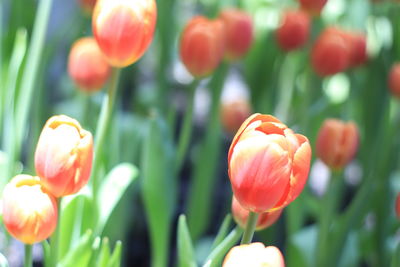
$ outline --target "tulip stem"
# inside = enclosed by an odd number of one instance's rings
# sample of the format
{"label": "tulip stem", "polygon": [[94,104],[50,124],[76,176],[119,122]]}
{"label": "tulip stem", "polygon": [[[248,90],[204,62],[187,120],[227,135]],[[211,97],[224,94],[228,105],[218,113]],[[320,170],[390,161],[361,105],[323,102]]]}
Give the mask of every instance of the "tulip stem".
{"label": "tulip stem", "polygon": [[249,213],[249,214],[245,230],[242,237],[241,244],[247,244],[251,243],[255,230],[258,218],[258,213],[250,212]]}
{"label": "tulip stem", "polygon": [[57,226],[51,238],[51,257],[50,255],[51,262],[50,266],[52,267],[56,267],[57,266],[59,251],[59,244],[60,232],[61,212],[61,206],[62,198],[60,197],[57,202],[57,206],[58,216]]}
{"label": "tulip stem", "polygon": [[28,244],[25,244],[25,254],[24,263],[24,267],[32,267],[32,245]]}

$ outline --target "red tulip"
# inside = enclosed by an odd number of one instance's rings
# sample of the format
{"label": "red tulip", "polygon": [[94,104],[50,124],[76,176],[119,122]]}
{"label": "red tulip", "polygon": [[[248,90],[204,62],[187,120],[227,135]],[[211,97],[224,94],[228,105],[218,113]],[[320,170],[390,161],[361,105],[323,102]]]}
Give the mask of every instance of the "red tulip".
{"label": "red tulip", "polygon": [[336,119],[326,119],[319,131],[316,144],[317,156],[328,166],[333,169],[341,169],[353,159],[358,149],[359,137],[357,127],[354,123],[350,122],[346,123]]}
{"label": "red tulip", "polygon": [[394,63],[392,67],[389,74],[388,85],[391,92],[395,97],[400,98],[400,63]]}
{"label": "red tulip", "polygon": [[221,108],[221,120],[224,127],[226,131],[230,133],[235,134],[242,124],[251,114],[251,108],[249,102],[244,99],[240,98],[233,101],[222,103]]}
{"label": "red tulip", "polygon": [[396,198],[395,208],[395,212],[398,219],[399,218],[400,220],[400,193],[399,193]]}
{"label": "red tulip", "polygon": [[304,11],[299,11],[289,10],[284,13],[282,22],[276,33],[278,43],[282,50],[287,51],[291,51],[299,48],[305,44],[309,38],[310,20],[309,16]]}
{"label": "red tulip", "polygon": [[326,4],[328,0],[299,0],[301,8],[308,12],[309,14],[314,15],[319,15]]}
{"label": "red tulip", "polygon": [[352,32],[347,32],[345,34],[348,40],[350,48],[350,67],[355,67],[359,66],[363,64],[367,61],[368,58],[367,53],[366,36],[364,34]]}
{"label": "red tulip", "polygon": [[56,227],[58,214],[56,199],[42,187],[39,177],[33,177],[29,175],[18,175],[9,182],[4,189],[2,205],[3,213],[3,222],[7,230],[13,237],[26,244],[31,244],[45,240],[53,233]]}
{"label": "red tulip", "polygon": [[234,138],[230,147],[228,157],[229,175],[234,195],[243,208],[257,213],[261,213],[277,209],[281,209],[286,206],[296,198],[301,192],[306,182],[309,172],[311,156],[311,148],[308,140],[305,136],[295,133],[276,118],[270,115],[254,114],[244,122]]}

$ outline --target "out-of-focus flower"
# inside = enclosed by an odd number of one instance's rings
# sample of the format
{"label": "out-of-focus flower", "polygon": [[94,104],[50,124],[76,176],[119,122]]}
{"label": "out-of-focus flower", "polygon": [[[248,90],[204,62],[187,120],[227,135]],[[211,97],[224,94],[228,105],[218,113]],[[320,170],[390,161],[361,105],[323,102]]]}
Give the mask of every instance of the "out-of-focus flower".
{"label": "out-of-focus flower", "polygon": [[79,3],[82,8],[85,12],[85,13],[90,14],[92,13],[97,1],[98,0],[79,0]]}
{"label": "out-of-focus flower", "polygon": [[145,53],[153,38],[156,23],[157,11],[155,0],[137,0],[133,1],[127,0],[100,0],[96,5],[93,15],[92,25],[94,35],[98,43],[100,48],[110,64],[115,67],[124,67],[134,63]]}
{"label": "out-of-focus flower", "polygon": [[332,169],[340,169],[346,166],[354,157],[358,149],[359,137],[357,126],[352,122],[346,123],[340,120],[334,119],[326,119],[319,131],[316,144],[316,148],[317,156],[327,165]]}
{"label": "out-of-focus flower", "polygon": [[6,186],[3,193],[2,210],[3,208],[3,222],[7,230],[13,237],[26,244],[31,244],[45,240],[53,233],[56,227],[58,214],[56,199],[42,187],[39,177],[33,177],[29,175],[18,175],[11,180]]}
{"label": "out-of-focus flower", "polygon": [[299,0],[301,8],[309,13],[309,14],[317,16],[320,14],[323,8],[326,4],[328,0]]}
{"label": "out-of-focus flower", "polygon": [[295,133],[276,118],[270,115],[252,114],[242,125],[235,136],[230,147],[228,157],[229,175],[234,195],[243,208],[257,213],[261,213],[277,209],[281,209],[286,206],[295,199],[301,192],[306,182],[310,168],[311,152],[311,148],[308,140],[305,136]]}
{"label": "out-of-focus flower", "polygon": [[86,37],[78,40],[74,43],[69,54],[68,67],[69,75],[79,88],[87,92],[92,92],[100,90],[104,86],[110,75],[111,69],[100,50],[97,43],[94,38]]}
{"label": "out-of-focus flower", "polygon": [[42,131],[36,148],[35,157],[35,165],[37,174],[41,179],[44,186],[50,193],[57,197],[73,194],[79,191],[83,186],[87,184],[91,172],[93,153],[93,139],[91,133],[83,129],[77,121],[64,115],[52,116],[46,123]]}
{"label": "out-of-focus flower", "polygon": [[228,253],[225,258],[222,267],[285,267],[284,259],[282,254],[278,248],[274,246],[270,246],[266,247],[261,243],[257,242],[233,247]]}
{"label": "out-of-focus flower", "polygon": [[395,63],[391,68],[388,79],[388,84],[390,91],[395,97],[400,98],[400,63]]}
{"label": "out-of-focus flower", "polygon": [[396,198],[395,208],[395,212],[398,219],[399,218],[400,220],[400,194],[399,192]]}
{"label": "out-of-focus flower", "polygon": [[224,50],[224,29],[222,21],[218,19],[216,20],[208,20],[207,18],[200,16],[196,16],[189,21],[182,34],[180,42],[180,56],[182,61],[190,73],[194,76],[198,78],[206,76],[212,73],[218,66],[223,58]]}
{"label": "out-of-focus flower", "polygon": [[307,13],[300,10],[288,10],[283,14],[283,18],[280,26],[277,30],[276,34],[278,43],[282,50],[289,51],[297,49],[304,45],[307,41],[309,37],[310,19]]}
{"label": "out-of-focus flower", "polygon": [[351,51],[348,40],[340,29],[335,28],[331,27],[332,28],[328,28],[319,36],[314,45],[311,52],[311,58],[313,67],[316,73],[321,76],[326,76],[335,74],[343,71],[349,66],[351,57]]}
{"label": "out-of-focus flower", "polygon": [[[281,209],[270,212],[267,212],[259,214],[258,219],[256,225],[256,230],[262,230],[270,226],[276,222],[280,216],[283,210],[284,209]],[[236,222],[240,227],[245,228],[246,226],[249,213],[249,211],[243,208],[239,203],[233,195],[232,202],[232,213],[233,217]]]}
{"label": "out-of-focus flower", "polygon": [[229,61],[233,61],[238,59],[245,55],[251,46],[253,39],[253,27],[252,18],[245,12],[241,10],[237,9],[229,8],[221,11],[219,17],[224,24],[225,42],[225,58]]}
{"label": "out-of-focus flower", "polygon": [[251,108],[249,103],[247,99],[240,98],[233,101],[226,102],[222,102],[221,109],[221,117],[222,123],[226,131],[232,134],[235,134],[242,124],[251,114]]}
{"label": "out-of-focus flower", "polygon": [[350,67],[355,67],[359,66],[363,64],[367,61],[368,58],[367,53],[367,46],[366,37],[363,33],[348,32],[347,35],[349,40],[350,50]]}

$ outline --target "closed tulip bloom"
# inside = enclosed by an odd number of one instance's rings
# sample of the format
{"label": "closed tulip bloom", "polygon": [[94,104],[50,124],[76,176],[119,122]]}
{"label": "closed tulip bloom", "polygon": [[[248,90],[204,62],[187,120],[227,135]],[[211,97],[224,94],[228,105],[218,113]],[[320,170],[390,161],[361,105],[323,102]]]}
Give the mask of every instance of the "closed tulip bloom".
{"label": "closed tulip bloom", "polygon": [[79,0],[79,3],[84,11],[88,14],[91,14],[92,13],[97,1],[98,0]]}
{"label": "closed tulip bloom", "polygon": [[399,192],[396,198],[395,208],[395,212],[398,219],[400,219],[400,194]]}
{"label": "closed tulip bloom", "polygon": [[54,197],[46,191],[41,184],[39,177],[33,177],[29,175],[18,175],[9,182],[4,189],[3,194],[2,206],[3,212],[3,222],[8,232],[16,239],[26,244],[31,244],[43,241],[49,237],[54,231],[56,227],[58,214],[56,201]]}
{"label": "closed tulip bloom", "polygon": [[347,35],[348,40],[349,38],[350,52],[350,67],[356,67],[361,65],[365,63],[366,62],[368,58],[367,53],[367,48],[366,37],[365,35],[360,33],[348,32]]}
{"label": "closed tulip bloom", "polygon": [[321,12],[323,8],[326,4],[328,0],[299,0],[301,8],[309,13],[309,14],[318,16]]}
{"label": "closed tulip bloom", "polygon": [[354,157],[358,149],[359,137],[357,126],[352,122],[345,122],[335,119],[326,119],[319,131],[316,144],[316,148],[317,156],[328,166],[332,169],[340,169],[346,166]]}
{"label": "closed tulip bloom", "polygon": [[[259,214],[256,225],[256,230],[262,230],[270,226],[276,222],[280,216],[283,210],[279,208],[279,210],[272,211]],[[245,228],[249,214],[249,211],[243,208],[239,203],[233,195],[232,202],[232,214],[235,221],[240,227]]]}
{"label": "closed tulip bloom", "polygon": [[110,64],[115,67],[124,67],[133,64],[142,56],[149,46],[153,38],[156,23],[157,11],[155,0],[100,0],[96,5],[93,15],[92,26],[94,35],[98,43],[100,48]]}
{"label": "closed tulip bloom", "polygon": [[400,63],[394,63],[392,67],[389,74],[388,80],[388,84],[390,91],[391,92],[393,96],[400,99]]}
{"label": "closed tulip bloom", "polygon": [[68,67],[68,71],[71,78],[80,89],[86,92],[94,92],[100,90],[106,83],[111,73],[111,69],[100,50],[97,43],[94,38],[85,37],[78,40],[74,43],[69,54]]}
{"label": "closed tulip bloom", "polygon": [[239,59],[246,54],[250,47],[253,41],[253,27],[252,18],[245,12],[241,10],[237,9],[229,8],[231,9],[225,9],[220,13],[219,18],[223,21],[224,25],[225,37],[225,58],[229,61],[233,61]]}
{"label": "closed tulip bloom", "polygon": [[225,258],[222,267],[285,267],[284,259],[282,254],[278,248],[274,246],[270,246],[266,247],[261,243],[257,242],[233,247],[228,253]]}
{"label": "closed tulip bloom", "polygon": [[251,114],[251,108],[249,102],[245,99],[240,98],[233,101],[223,102],[221,106],[221,119],[223,126],[225,130],[233,135],[235,134],[242,124]]}
{"label": "closed tulip bloom", "polygon": [[59,197],[73,194],[79,191],[83,186],[87,184],[91,172],[93,153],[93,139],[91,133],[83,129],[77,121],[64,115],[52,116],[45,125],[42,131],[36,148],[35,157],[35,163],[36,171],[46,189],[55,196]]}
{"label": "closed tulip bloom", "polygon": [[291,51],[299,48],[303,46],[307,41],[309,37],[310,22],[310,18],[305,12],[298,10],[289,10],[284,13],[281,25],[279,27],[277,30],[276,35],[278,43],[282,50],[287,51]]}
{"label": "closed tulip bloom", "polygon": [[295,199],[301,192],[306,182],[309,172],[311,156],[311,148],[308,140],[305,136],[295,133],[276,118],[270,115],[252,114],[242,125],[235,136],[229,149],[228,158],[229,175],[234,195],[243,208],[253,212],[260,213],[280,209],[286,206]]}
{"label": "closed tulip bloom", "polygon": [[210,20],[201,16],[197,16],[192,18],[185,27],[181,36],[180,45],[180,56],[183,63],[192,75],[198,78],[206,76],[212,73],[218,66],[223,58],[224,50],[224,36],[223,23],[219,20]]}

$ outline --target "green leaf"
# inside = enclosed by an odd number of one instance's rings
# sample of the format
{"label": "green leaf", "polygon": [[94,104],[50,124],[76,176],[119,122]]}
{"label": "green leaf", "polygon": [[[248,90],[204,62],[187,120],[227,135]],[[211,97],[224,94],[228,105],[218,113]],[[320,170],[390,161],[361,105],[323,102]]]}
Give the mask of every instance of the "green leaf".
{"label": "green leaf", "polygon": [[218,233],[213,242],[211,249],[212,250],[222,242],[228,233],[230,224],[231,224],[232,218],[231,214],[227,214],[224,219],[218,231]]}
{"label": "green leaf", "polygon": [[0,267],[8,267],[9,265],[7,260],[3,254],[1,252],[0,255]]}
{"label": "green leaf", "polygon": [[98,208],[100,212],[99,222],[97,226],[98,233],[102,233],[104,227],[110,219],[110,216],[129,186],[130,186],[137,177],[138,171],[136,167],[129,163],[121,163],[112,169],[103,181],[99,190],[98,204]]}
{"label": "green leaf", "polygon": [[107,266],[110,267],[120,267],[121,265],[122,246],[122,242],[118,241],[117,241],[113,252],[110,258],[109,262]]}
{"label": "green leaf", "polygon": [[87,267],[89,263],[91,255],[92,255],[92,246],[93,238],[92,231],[88,230],[81,238],[77,244],[72,250],[71,249],[62,260],[59,265],[61,267]]}
{"label": "green leaf", "polygon": [[98,256],[98,264],[95,266],[102,267],[107,267],[110,259],[111,251],[110,253],[109,239],[106,237],[104,237],[101,244],[101,248],[100,253]]}
{"label": "green leaf", "polygon": [[193,249],[192,241],[190,235],[186,222],[186,218],[185,215],[180,215],[178,223],[178,238],[177,236],[178,244],[178,262],[179,262],[178,266],[181,267],[195,267],[197,266]]}
{"label": "green leaf", "polygon": [[396,267],[400,266],[400,242],[397,246],[397,247],[393,254],[391,263],[391,267]]}
{"label": "green leaf", "polygon": [[51,250],[50,245],[47,240],[43,240],[45,241],[41,242],[43,251],[43,258],[44,266],[46,267],[50,266],[51,258]]}

